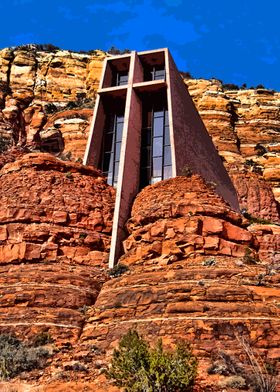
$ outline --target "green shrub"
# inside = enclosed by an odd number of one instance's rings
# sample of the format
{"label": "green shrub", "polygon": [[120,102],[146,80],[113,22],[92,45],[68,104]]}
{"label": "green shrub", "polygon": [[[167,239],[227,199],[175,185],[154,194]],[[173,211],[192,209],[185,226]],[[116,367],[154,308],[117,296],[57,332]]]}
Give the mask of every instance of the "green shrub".
{"label": "green shrub", "polygon": [[66,178],[72,181],[73,179],[73,175],[71,171],[67,171],[69,172],[66,172],[65,177],[66,175]]}
{"label": "green shrub", "polygon": [[246,212],[244,212],[243,215],[245,218],[249,220],[250,224],[255,224],[253,223],[260,224],[273,224],[273,222],[269,221],[269,220],[253,216],[250,214]]}
{"label": "green shrub", "polygon": [[109,54],[116,55],[120,55],[124,54],[132,52],[128,49],[121,50],[117,48],[114,46],[112,46],[108,51]]}
{"label": "green shrub", "polygon": [[179,71],[179,72],[183,78],[184,79],[193,79],[193,78],[190,72]]}
{"label": "green shrub", "polygon": [[181,171],[180,175],[183,176],[188,177],[188,178],[192,176],[193,174],[193,173],[190,167],[186,166],[184,166]]}
{"label": "green shrub", "polygon": [[259,261],[257,256],[254,256],[254,255],[251,249],[247,247],[245,251],[245,255],[243,257],[243,262],[246,264],[253,265],[258,263]]}
{"label": "green shrub", "polygon": [[55,342],[54,341],[50,334],[51,333],[46,332],[42,332],[36,335],[35,336],[33,340],[33,345],[36,347],[42,346],[51,343]]}
{"label": "green shrub", "polygon": [[44,112],[47,114],[53,114],[59,111],[59,106],[58,108],[55,104],[51,103],[49,103],[45,105],[44,108]]}
{"label": "green shrub", "polygon": [[2,137],[0,137],[0,153],[3,153],[11,147],[11,143],[12,144],[10,140]]}
{"label": "green shrub", "polygon": [[114,277],[114,278],[117,277],[121,276],[121,275],[129,270],[129,267],[127,265],[120,263],[118,263],[108,272],[109,276]]}
{"label": "green shrub", "polygon": [[25,371],[30,371],[33,369],[43,368],[50,353],[45,349],[41,347],[31,347],[25,344],[20,341],[15,337],[10,335],[2,334],[0,337],[0,379],[8,379],[12,378]]}
{"label": "green shrub", "polygon": [[184,392],[192,391],[197,372],[197,361],[188,345],[181,343],[177,345],[175,351],[164,351],[161,340],[159,340],[154,348],[150,348],[145,340],[140,337],[136,331],[130,330],[120,341],[119,348],[114,350],[110,368],[105,372],[107,377],[114,380],[114,384],[120,387],[124,387],[127,392]]}
{"label": "green shrub", "polygon": [[[62,153],[59,155],[59,159],[63,161],[71,161],[72,154],[71,151],[67,151],[69,152]],[[72,172],[67,172],[70,173]]]}
{"label": "green shrub", "polygon": [[231,83],[224,83],[226,84],[222,84],[224,85],[222,86],[224,90],[239,90],[239,86],[235,84]]}
{"label": "green shrub", "polygon": [[209,258],[204,260],[202,263],[203,266],[214,266],[216,264],[216,260],[215,257],[211,257]]}

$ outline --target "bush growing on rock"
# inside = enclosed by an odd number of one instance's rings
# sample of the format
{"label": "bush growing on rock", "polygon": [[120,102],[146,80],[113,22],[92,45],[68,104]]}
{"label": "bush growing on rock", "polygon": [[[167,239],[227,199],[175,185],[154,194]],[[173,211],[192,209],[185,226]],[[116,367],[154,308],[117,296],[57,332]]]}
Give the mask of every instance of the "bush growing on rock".
{"label": "bush growing on rock", "polygon": [[49,355],[49,351],[41,347],[31,347],[26,344],[21,342],[15,337],[10,335],[2,334],[0,337],[0,379],[8,379],[12,378],[25,371],[30,371],[34,369],[43,368]]}
{"label": "bush growing on rock", "polygon": [[125,272],[129,271],[129,267],[126,265],[121,263],[117,263],[108,273],[109,275],[110,276],[114,278],[118,277],[125,273]]}
{"label": "bush growing on rock", "polygon": [[114,350],[110,367],[106,372],[106,376],[114,381],[114,385],[125,388],[126,392],[185,392],[192,391],[197,372],[197,361],[188,344],[181,343],[177,344],[175,351],[164,351],[161,339],[157,342],[155,347],[151,348],[145,340],[139,336],[137,332],[130,330],[120,341],[119,348]]}
{"label": "bush growing on rock", "polygon": [[10,146],[11,148],[11,144],[10,140],[0,137],[0,153],[4,153]]}

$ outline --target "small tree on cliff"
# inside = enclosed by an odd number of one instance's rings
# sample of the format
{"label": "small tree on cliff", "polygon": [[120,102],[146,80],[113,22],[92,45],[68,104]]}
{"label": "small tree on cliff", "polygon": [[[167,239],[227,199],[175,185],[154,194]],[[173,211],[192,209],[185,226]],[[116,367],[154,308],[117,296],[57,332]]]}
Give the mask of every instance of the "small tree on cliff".
{"label": "small tree on cliff", "polygon": [[159,340],[154,348],[149,347],[146,341],[140,337],[136,331],[130,330],[120,341],[119,348],[114,350],[110,367],[106,372],[107,377],[113,379],[115,386],[124,387],[126,392],[187,392],[192,391],[197,372],[197,361],[188,344],[182,343],[177,344],[175,351],[164,351],[161,340]]}

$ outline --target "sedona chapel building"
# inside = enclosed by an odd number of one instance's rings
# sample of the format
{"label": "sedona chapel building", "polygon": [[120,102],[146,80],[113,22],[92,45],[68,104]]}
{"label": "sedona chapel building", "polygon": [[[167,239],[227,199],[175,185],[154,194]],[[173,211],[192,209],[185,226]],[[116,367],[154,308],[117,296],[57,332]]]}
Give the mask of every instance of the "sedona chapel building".
{"label": "sedona chapel building", "polygon": [[101,170],[107,178],[107,182],[116,188],[116,198],[114,214],[109,267],[113,267],[121,254],[124,235],[124,225],[129,217],[133,201],[138,192],[144,187],[162,180],[184,174],[187,169],[202,176],[205,181],[216,183],[216,191],[235,210],[239,209],[236,192],[219,155],[200,117],[168,49],[164,48],[145,52],[133,52],[105,59],[84,159],[84,164],[93,165]]}

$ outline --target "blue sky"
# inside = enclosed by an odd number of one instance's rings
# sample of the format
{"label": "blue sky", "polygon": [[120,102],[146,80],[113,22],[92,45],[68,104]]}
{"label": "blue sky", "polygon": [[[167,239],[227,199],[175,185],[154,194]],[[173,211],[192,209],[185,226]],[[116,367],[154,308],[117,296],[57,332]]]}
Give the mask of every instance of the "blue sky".
{"label": "blue sky", "polygon": [[261,84],[280,91],[280,24],[279,20],[280,8],[280,0],[237,0],[233,1],[221,0],[125,0],[46,0],[0,0],[0,48],[31,43],[51,43],[62,48],[74,50],[107,49],[114,45],[120,49],[143,50],[164,47],[169,47],[179,69],[190,72],[194,77],[210,78],[215,77],[227,83],[241,84],[246,83],[249,87]]}

